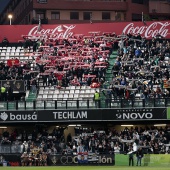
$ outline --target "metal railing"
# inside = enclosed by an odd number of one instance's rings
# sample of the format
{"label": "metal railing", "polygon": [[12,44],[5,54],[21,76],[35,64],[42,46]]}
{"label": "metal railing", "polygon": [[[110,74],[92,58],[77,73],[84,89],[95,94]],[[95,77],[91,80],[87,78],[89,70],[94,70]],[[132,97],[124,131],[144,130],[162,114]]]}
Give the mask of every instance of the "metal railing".
{"label": "metal railing", "polygon": [[27,101],[1,102],[0,103],[0,110],[40,110],[59,109],[82,109],[87,108],[85,109],[100,108],[136,108],[155,107],[169,107],[170,105],[170,98],[151,98],[146,100],[144,99],[128,99],[130,100],[124,99],[102,99],[97,101],[91,100],[93,99],[87,100],[43,100]]}

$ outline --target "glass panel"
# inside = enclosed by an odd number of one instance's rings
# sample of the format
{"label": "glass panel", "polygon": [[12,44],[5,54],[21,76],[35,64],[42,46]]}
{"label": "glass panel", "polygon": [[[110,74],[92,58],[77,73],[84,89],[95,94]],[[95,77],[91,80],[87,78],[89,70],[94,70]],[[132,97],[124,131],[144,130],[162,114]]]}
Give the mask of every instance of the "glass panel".
{"label": "glass panel", "polygon": [[33,102],[26,102],[26,108],[27,110],[32,109],[33,109]]}
{"label": "glass panel", "polygon": [[167,107],[170,107],[170,99],[166,99],[167,103]]}
{"label": "glass panel", "polygon": [[36,109],[44,109],[44,101],[36,101]]}
{"label": "glass panel", "polygon": [[18,110],[24,110],[25,108],[25,102],[18,102]]}
{"label": "glass panel", "polygon": [[21,145],[12,145],[11,148],[11,153],[22,153],[22,149]]}
{"label": "glass panel", "polygon": [[54,20],[59,20],[60,18],[60,12],[51,12],[51,19]]}
{"label": "glass panel", "polygon": [[[0,153],[10,153],[10,145],[2,145],[4,146],[0,145]],[[3,142],[3,141],[2,140],[2,142]]]}
{"label": "glass panel", "polygon": [[155,107],[165,107],[165,99],[155,99]]}
{"label": "glass panel", "polygon": [[87,108],[87,100],[83,101],[79,101],[79,107],[82,108]]}
{"label": "glass panel", "polygon": [[110,12],[102,12],[102,20],[110,20]]}
{"label": "glass panel", "polygon": [[136,100],[135,99],[134,104],[133,106],[138,108],[139,107],[143,107],[143,100]]}
{"label": "glass panel", "polygon": [[46,109],[55,109],[55,101],[46,101]]}
{"label": "glass panel", "polygon": [[0,102],[0,110],[2,110],[6,109],[7,104],[5,103],[7,102]]}
{"label": "glass panel", "polygon": [[79,19],[79,12],[70,12],[70,19]]}
{"label": "glass panel", "polygon": [[64,109],[66,108],[66,101],[57,101],[57,108]]}
{"label": "glass panel", "polygon": [[16,110],[16,102],[8,102],[8,110]]}

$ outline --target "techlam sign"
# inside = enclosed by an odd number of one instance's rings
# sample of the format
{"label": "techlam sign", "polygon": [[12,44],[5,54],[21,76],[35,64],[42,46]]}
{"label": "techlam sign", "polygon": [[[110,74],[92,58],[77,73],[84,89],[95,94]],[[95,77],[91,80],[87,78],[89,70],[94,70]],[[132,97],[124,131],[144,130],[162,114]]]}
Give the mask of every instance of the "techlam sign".
{"label": "techlam sign", "polygon": [[8,38],[10,42],[19,42],[17,41],[24,39],[22,38],[25,34],[25,36],[35,36],[38,38],[40,37],[46,39],[44,38],[50,37],[55,39],[60,38],[67,38],[71,37],[76,34],[82,34],[86,36],[90,35],[89,31],[90,32],[100,32],[101,36],[104,32],[109,32],[113,33],[114,31],[117,35],[121,35],[123,33],[127,34],[129,33],[136,34],[140,33],[145,38],[150,39],[158,34],[159,34],[164,37],[170,39],[170,21],[159,21],[157,22],[128,22],[108,23],[78,24],[68,24],[58,25],[60,24],[52,25],[41,25],[41,28],[38,32],[38,25],[1,25],[0,28],[0,40],[1,42],[4,37]]}
{"label": "techlam sign", "polygon": [[83,119],[87,119],[88,115],[87,117],[87,111],[60,111],[56,112],[53,112],[55,121],[57,118],[57,120],[72,119],[78,119],[76,120]]}
{"label": "techlam sign", "polygon": [[169,22],[161,23],[163,22],[154,22],[149,25],[137,26],[133,23],[126,24],[128,25],[126,26],[125,27],[122,32],[125,34],[129,34],[129,33],[133,34],[137,35],[135,34],[140,34],[144,36],[145,38],[149,38],[154,37],[159,34],[163,37],[167,37],[168,33],[169,35],[169,30],[168,28],[170,24]]}

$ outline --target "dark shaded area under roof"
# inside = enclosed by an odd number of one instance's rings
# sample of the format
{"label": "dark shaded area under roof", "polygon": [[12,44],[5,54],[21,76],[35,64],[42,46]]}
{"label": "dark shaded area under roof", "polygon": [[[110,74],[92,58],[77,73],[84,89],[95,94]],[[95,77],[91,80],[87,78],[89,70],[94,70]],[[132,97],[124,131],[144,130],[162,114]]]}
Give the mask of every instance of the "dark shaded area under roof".
{"label": "dark shaded area under roof", "polygon": [[11,0],[0,0],[0,15],[2,13],[4,9],[10,1]]}

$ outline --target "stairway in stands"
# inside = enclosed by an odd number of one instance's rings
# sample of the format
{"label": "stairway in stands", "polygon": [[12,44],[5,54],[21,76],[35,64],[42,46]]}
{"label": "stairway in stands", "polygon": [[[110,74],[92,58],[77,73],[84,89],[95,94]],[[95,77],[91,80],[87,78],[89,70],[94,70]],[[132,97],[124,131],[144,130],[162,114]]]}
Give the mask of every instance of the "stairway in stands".
{"label": "stairway in stands", "polygon": [[106,81],[110,81],[108,82],[112,81],[113,76],[112,75],[112,71],[111,73],[112,69],[112,68],[115,62],[115,60],[117,56],[117,52],[115,50],[111,55],[109,60],[109,64],[110,64],[107,70],[106,75]]}
{"label": "stairway in stands", "polygon": [[[113,78],[112,72],[112,68],[115,62],[117,55],[117,51],[113,51],[111,55],[110,54],[109,62],[109,66],[106,72],[105,79],[106,77],[106,81],[111,82]],[[100,96],[102,103],[101,101],[101,106],[104,107],[105,107],[105,101],[104,103],[105,98],[104,94],[101,92],[100,91]],[[102,88],[106,87],[104,88],[109,88],[109,83],[108,83]]]}
{"label": "stairway in stands", "polygon": [[28,96],[26,99],[27,102],[31,102],[36,100],[37,94],[36,93],[32,93],[30,90]]}
{"label": "stairway in stands", "polygon": [[[29,102],[35,101],[37,96],[36,93],[32,93],[31,91],[27,91],[28,94],[26,94],[27,98],[26,96],[26,101]],[[8,110],[15,110],[16,108],[16,102],[15,101],[13,102],[8,102]]]}

